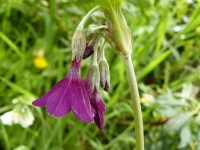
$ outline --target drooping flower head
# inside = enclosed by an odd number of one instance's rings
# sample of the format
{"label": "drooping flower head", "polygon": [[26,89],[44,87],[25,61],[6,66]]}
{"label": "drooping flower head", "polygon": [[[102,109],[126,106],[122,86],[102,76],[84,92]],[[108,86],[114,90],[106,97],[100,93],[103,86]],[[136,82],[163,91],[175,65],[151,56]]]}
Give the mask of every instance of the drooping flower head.
{"label": "drooping flower head", "polygon": [[[32,104],[36,106],[45,106],[48,113],[54,116],[58,117],[62,117],[67,115],[71,110],[75,116],[82,121],[88,123],[95,122],[100,130],[104,130],[104,124],[105,104],[100,95],[99,89],[100,81],[104,90],[108,92],[110,84],[109,68],[104,56],[103,49],[99,51],[99,43],[103,43],[102,36],[101,32],[108,29],[107,25],[103,22],[106,21],[105,17],[102,13],[104,12],[99,12],[98,15],[94,16],[93,17],[98,24],[91,26],[87,35],[85,32],[85,28],[84,26],[87,19],[96,11],[101,7],[97,6],[90,11],[88,13],[82,20],[76,29],[72,38],[72,63],[68,75],[66,76],[49,90],[46,94],[34,101]],[[83,59],[90,57],[91,55],[91,63],[89,71],[87,76],[83,81],[80,77],[80,64]],[[98,22],[99,13],[100,13],[101,18]],[[87,39],[90,42],[86,43]]]}

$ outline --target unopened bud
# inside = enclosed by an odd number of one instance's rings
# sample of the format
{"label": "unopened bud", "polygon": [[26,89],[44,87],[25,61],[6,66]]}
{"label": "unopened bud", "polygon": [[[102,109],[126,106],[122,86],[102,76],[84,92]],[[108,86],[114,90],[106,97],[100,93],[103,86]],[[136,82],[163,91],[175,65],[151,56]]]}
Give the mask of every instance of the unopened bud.
{"label": "unopened bud", "polygon": [[85,32],[83,27],[78,27],[75,32],[72,39],[72,57],[73,61],[76,57],[77,60],[81,60],[85,51],[86,43],[86,39]]}
{"label": "unopened bud", "polygon": [[99,64],[100,79],[101,85],[102,86],[104,90],[108,92],[110,87],[110,73],[108,64],[106,60],[104,59],[105,60],[101,60]]}
{"label": "unopened bud", "polygon": [[92,94],[95,88],[98,90],[99,88],[100,80],[100,76],[99,69],[97,65],[92,65],[94,66],[91,66],[88,72],[89,79],[90,81],[91,92]]}

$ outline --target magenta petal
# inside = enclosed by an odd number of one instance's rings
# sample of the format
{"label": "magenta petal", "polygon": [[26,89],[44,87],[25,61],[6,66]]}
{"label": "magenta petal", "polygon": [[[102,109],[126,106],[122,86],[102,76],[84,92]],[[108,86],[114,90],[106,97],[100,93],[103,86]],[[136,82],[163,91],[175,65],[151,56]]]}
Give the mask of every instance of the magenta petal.
{"label": "magenta petal", "polygon": [[92,45],[89,45],[87,42],[86,45],[85,51],[83,55],[83,59],[85,59],[92,55],[94,53],[94,49]]}
{"label": "magenta petal", "polygon": [[71,109],[75,116],[80,119],[80,120],[84,122],[89,123],[94,121],[94,115],[95,111],[94,110],[91,106],[90,101],[84,86],[82,82],[80,81],[82,80],[75,80],[77,81],[73,81],[74,91],[74,97],[71,103]]}
{"label": "magenta petal", "polygon": [[104,129],[104,118],[105,108],[105,104],[103,100],[101,99],[100,95],[96,89],[92,94],[91,97],[91,104],[93,108],[94,108],[96,112],[95,115],[94,120],[98,127],[101,131]]}
{"label": "magenta petal", "polygon": [[68,76],[69,78],[74,79],[80,78],[80,61],[77,61],[75,58],[72,62],[71,67],[69,71]]}
{"label": "magenta petal", "polygon": [[58,88],[64,83],[62,82],[65,82],[66,77],[64,78],[55,85],[44,95],[31,103],[36,106],[45,106],[47,102],[47,100],[50,94],[51,94]]}
{"label": "magenta petal", "polygon": [[67,114],[71,111],[71,102],[73,99],[74,95],[73,91],[73,87],[71,85],[71,83],[70,83],[67,88],[63,94],[63,96],[58,105],[57,106],[57,107],[54,113],[54,116],[61,117]]}
{"label": "magenta petal", "polygon": [[88,75],[83,81],[82,79],[82,82],[85,88],[86,92],[89,98],[91,94],[90,84]]}
{"label": "magenta petal", "polygon": [[71,104],[71,98],[73,98],[68,95],[72,93],[72,91],[70,85],[71,80],[69,78],[65,78],[65,82],[64,80],[63,84],[60,84],[59,88],[58,88],[52,93],[49,96],[47,100],[47,109],[48,113],[53,115],[57,117],[61,117],[69,113]]}

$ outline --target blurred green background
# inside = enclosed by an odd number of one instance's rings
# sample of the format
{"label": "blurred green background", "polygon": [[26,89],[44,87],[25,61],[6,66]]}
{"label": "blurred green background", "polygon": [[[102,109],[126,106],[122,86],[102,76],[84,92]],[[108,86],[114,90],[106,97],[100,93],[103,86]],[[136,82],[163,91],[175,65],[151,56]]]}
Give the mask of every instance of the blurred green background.
{"label": "blurred green background", "polygon": [[[71,61],[71,39],[76,27],[84,15],[98,3],[93,0],[0,0],[0,114],[1,118],[0,125],[0,150],[7,150],[85,150],[124,150],[135,149],[134,121],[129,91],[122,60],[114,52],[110,47],[106,47],[106,57],[109,63],[111,76],[111,88],[108,94],[101,90],[101,94],[106,103],[105,130],[101,133],[94,124],[87,124],[83,123],[74,117],[71,113],[65,117],[57,119],[47,114],[44,108],[37,108],[31,105],[32,101],[42,95],[67,74]],[[145,144],[146,150],[200,150],[200,0],[125,0],[122,9],[131,31],[133,39],[133,51],[132,56],[138,81],[142,107],[144,124]],[[82,64],[82,75],[84,76],[88,69],[89,61],[85,60]],[[14,117],[2,117],[9,112],[16,112]],[[30,126],[24,128],[23,125],[25,119]],[[14,120],[9,126],[5,125],[4,121],[11,121]]]}

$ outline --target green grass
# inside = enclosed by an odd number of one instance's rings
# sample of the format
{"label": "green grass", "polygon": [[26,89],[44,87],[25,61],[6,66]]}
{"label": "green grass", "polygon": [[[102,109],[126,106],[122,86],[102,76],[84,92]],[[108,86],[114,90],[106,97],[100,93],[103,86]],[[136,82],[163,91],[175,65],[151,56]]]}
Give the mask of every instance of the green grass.
{"label": "green grass", "polygon": [[[108,94],[101,90],[101,94],[106,104],[105,130],[101,133],[94,124],[86,124],[81,122],[72,115],[72,113],[63,118],[58,119],[48,115],[44,108],[39,109],[30,105],[31,100],[26,97],[38,97],[42,95],[67,74],[70,65],[71,57],[71,39],[76,27],[83,16],[92,8],[97,4],[94,0],[89,2],[85,0],[58,1],[22,0],[0,0],[0,115],[14,108],[13,99],[20,96],[25,97],[22,103],[28,105],[35,117],[34,124],[28,128],[24,129],[19,125],[6,126],[0,122],[0,149],[11,150],[23,145],[28,149],[45,150],[77,149],[90,150],[108,150],[135,149],[134,121],[132,111],[128,86],[122,61],[109,46],[106,50],[106,57],[110,66],[111,80],[111,88]],[[148,103],[142,103],[145,134],[145,145],[147,150],[174,150],[178,149],[185,150],[200,150],[200,113],[200,43],[200,2],[194,1],[190,3],[185,0],[169,1],[152,1],[126,0],[123,4],[123,12],[130,27],[133,39],[133,51],[132,56],[135,68],[139,86],[140,96],[145,93],[153,96],[154,100]],[[49,66],[45,69],[39,69],[34,66],[34,59],[35,55],[39,50],[43,50]],[[182,120],[182,114],[187,112],[193,114],[179,126],[172,120]],[[88,69],[89,61],[87,60],[82,63],[82,74],[85,75]],[[177,125],[176,130],[172,127]],[[187,139],[188,136],[192,138]]]}

